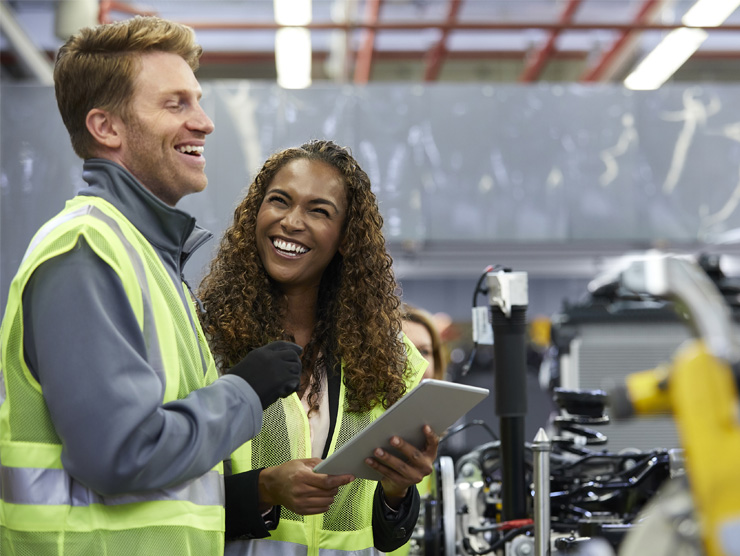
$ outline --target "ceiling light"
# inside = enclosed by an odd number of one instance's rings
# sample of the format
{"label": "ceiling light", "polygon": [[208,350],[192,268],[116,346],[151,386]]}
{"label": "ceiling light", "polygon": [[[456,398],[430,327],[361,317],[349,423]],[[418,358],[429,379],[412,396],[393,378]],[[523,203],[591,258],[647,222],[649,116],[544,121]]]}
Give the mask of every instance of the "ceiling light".
{"label": "ceiling light", "polygon": [[299,26],[311,23],[312,17],[312,5],[311,0],[273,0],[275,21],[281,25],[286,25]]}
{"label": "ceiling light", "polygon": [[312,16],[312,7],[311,0],[274,0],[274,8],[275,20],[279,25],[291,26],[276,30],[275,41],[275,53],[277,77],[278,84],[282,87],[292,89],[305,88],[311,85],[312,61],[312,52],[310,30],[300,27],[311,23]]}
{"label": "ceiling light", "polygon": [[686,13],[682,19],[682,23],[687,26],[702,27],[716,27],[722,24],[740,5],[740,0],[698,0]]}
{"label": "ceiling light", "polygon": [[[654,50],[650,52],[626,78],[623,83],[627,88],[635,90],[653,90],[658,88],[672,76],[698,49],[709,35],[704,29],[683,27],[674,30],[667,34]],[[721,25],[740,5],[740,0],[698,0],[686,13],[682,19],[682,23],[689,27],[715,27]]]}
{"label": "ceiling light", "polygon": [[624,80],[624,84],[627,88],[635,90],[653,90],[658,88],[686,62],[706,39],[708,35],[706,31],[699,29],[680,28],[672,31],[656,46]]}
{"label": "ceiling light", "polygon": [[276,30],[275,53],[278,84],[285,88],[294,89],[305,88],[311,85],[311,59],[312,55],[310,31],[304,28],[291,27]]}
{"label": "ceiling light", "polygon": [[94,27],[99,23],[98,19],[100,10],[100,2],[97,0],[59,0],[56,5],[55,20],[55,33],[58,38],[65,41],[83,27]]}

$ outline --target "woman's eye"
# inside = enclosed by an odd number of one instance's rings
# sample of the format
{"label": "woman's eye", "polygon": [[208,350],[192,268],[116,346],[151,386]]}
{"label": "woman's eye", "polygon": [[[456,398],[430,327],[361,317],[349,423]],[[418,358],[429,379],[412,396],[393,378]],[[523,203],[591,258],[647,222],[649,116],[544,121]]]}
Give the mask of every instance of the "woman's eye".
{"label": "woman's eye", "polygon": [[315,208],[317,209],[313,209],[313,212],[321,214],[328,217],[329,215],[329,214],[328,210],[321,208]]}
{"label": "woman's eye", "polygon": [[287,204],[285,200],[285,199],[280,196],[276,195],[272,196],[271,195],[268,199],[269,202],[272,202],[280,204]]}

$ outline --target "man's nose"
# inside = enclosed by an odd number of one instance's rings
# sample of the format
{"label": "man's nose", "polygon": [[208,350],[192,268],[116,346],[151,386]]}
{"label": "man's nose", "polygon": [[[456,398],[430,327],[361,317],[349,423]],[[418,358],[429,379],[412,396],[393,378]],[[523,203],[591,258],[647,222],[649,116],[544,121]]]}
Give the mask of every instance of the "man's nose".
{"label": "man's nose", "polygon": [[195,104],[194,111],[190,120],[190,125],[191,129],[202,132],[207,135],[213,132],[215,128],[213,121],[208,116],[200,105],[201,104]]}

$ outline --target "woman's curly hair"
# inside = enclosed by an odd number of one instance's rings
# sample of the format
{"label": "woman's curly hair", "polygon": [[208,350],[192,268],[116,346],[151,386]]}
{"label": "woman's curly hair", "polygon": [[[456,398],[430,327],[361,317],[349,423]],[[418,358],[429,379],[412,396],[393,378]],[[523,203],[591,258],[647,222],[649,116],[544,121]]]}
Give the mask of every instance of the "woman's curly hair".
{"label": "woman's curly hair", "polygon": [[279,170],[295,159],[317,160],[333,166],[343,178],[346,188],[348,208],[343,230],[343,255],[337,253],[323,274],[319,292],[317,321],[312,337],[302,355],[304,371],[308,373],[313,389],[309,402],[312,409],[318,408],[318,393],[322,369],[332,368],[339,361],[344,367],[348,411],[365,411],[380,403],[387,408],[400,398],[406,391],[404,378],[406,353],[401,334],[400,302],[397,296],[391,258],[386,250],[382,229],[383,223],[369,179],[348,150],[330,141],[316,140],[277,153],[268,158],[250,186],[248,193],[235,210],[233,223],[224,233],[217,254],[200,286],[199,293],[206,310],[201,319],[213,353],[222,371],[241,360],[249,351],[275,340],[293,338],[283,325],[286,308],[285,297],[266,272],[256,249],[256,222],[267,188]]}

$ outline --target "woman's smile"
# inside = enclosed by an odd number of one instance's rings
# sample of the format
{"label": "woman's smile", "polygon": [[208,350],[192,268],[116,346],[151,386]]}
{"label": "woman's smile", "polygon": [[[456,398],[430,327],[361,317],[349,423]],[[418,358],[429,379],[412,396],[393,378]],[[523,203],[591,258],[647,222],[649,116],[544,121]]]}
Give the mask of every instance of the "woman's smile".
{"label": "woman's smile", "polygon": [[335,168],[321,161],[299,158],[288,163],[276,173],[267,189],[257,216],[256,231],[258,253],[268,275],[284,288],[303,287],[318,287],[325,270],[340,249],[347,209],[347,196],[342,176]]}

